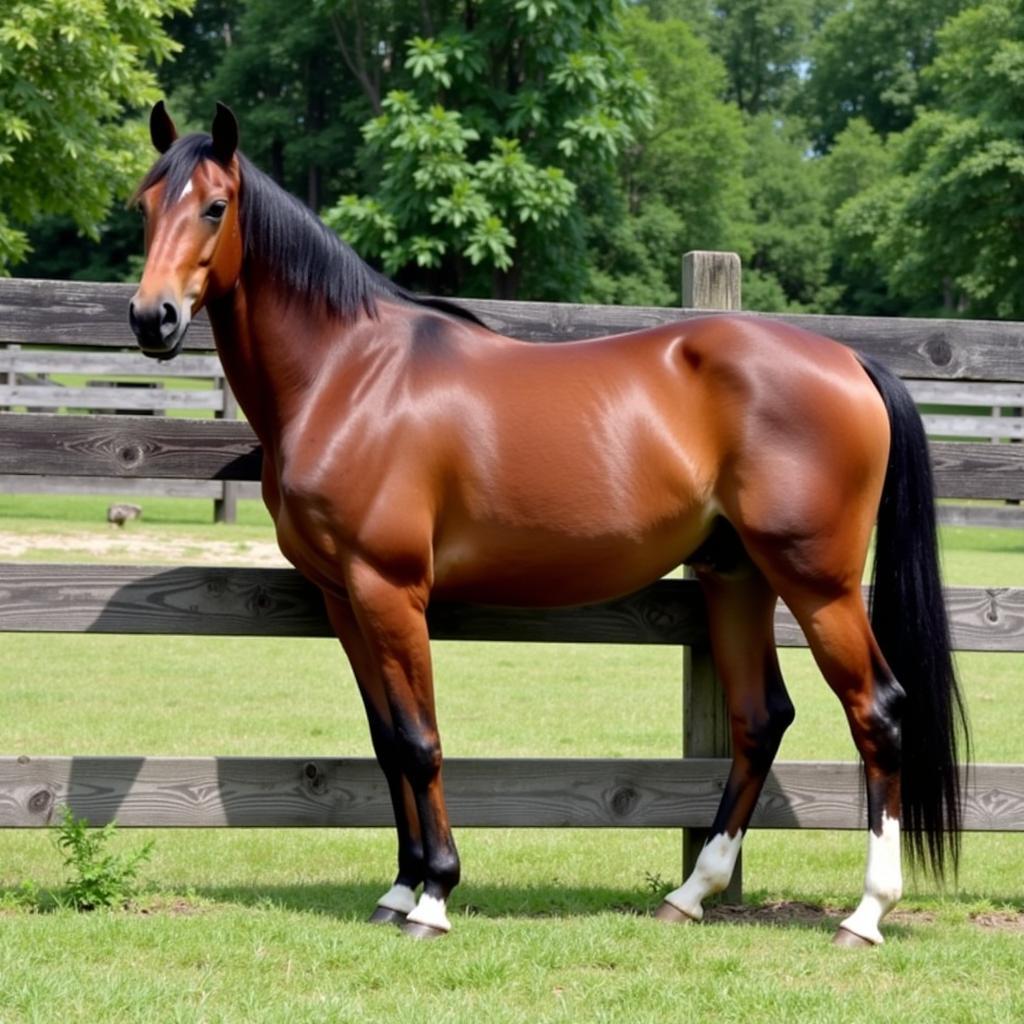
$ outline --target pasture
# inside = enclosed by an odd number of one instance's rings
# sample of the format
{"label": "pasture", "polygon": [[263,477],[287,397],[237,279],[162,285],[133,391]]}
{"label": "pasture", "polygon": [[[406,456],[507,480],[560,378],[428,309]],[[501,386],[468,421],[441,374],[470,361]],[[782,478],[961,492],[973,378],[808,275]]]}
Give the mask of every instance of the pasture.
{"label": "pasture", "polygon": [[[362,922],[391,875],[392,837],[386,830],[158,830],[146,891],[130,910],[79,915],[46,908],[45,892],[60,888],[59,860],[43,831],[0,833],[0,1021],[479,1021],[815,1020],[984,1021],[1024,1018],[1018,971],[1024,940],[1024,849],[1019,836],[967,835],[961,877],[943,890],[912,880],[879,949],[857,954],[828,945],[835,923],[859,897],[864,833],[754,832],[744,848],[745,906],[718,909],[702,927],[669,928],[645,917],[680,874],[680,833],[648,830],[460,830],[465,876],[453,900],[454,933],[438,943],[417,944]],[[0,673],[4,696],[3,749],[8,753],[370,755],[359,697],[334,641],[126,637],[5,635]],[[674,756],[680,748],[678,649],[442,643],[435,645],[441,731],[448,756]],[[143,545],[148,563],[164,547],[175,564],[203,559],[210,543],[237,545],[233,560],[243,563],[273,538],[262,511],[243,502],[238,527],[206,527],[206,502],[146,502],[146,520],[115,531],[102,522],[103,498],[0,498],[0,533],[30,540],[20,558],[130,560]],[[1024,728],[1020,656],[960,655],[979,761],[1020,761]],[[798,716],[778,755],[783,759],[853,759],[840,709],[802,651],[785,651],[783,664]],[[1009,585],[1024,579],[1024,531],[947,529],[942,534],[947,583]],[[44,889],[44,913],[20,907],[16,888],[27,879]],[[91,543],[99,536],[116,547],[97,556]],[[118,845],[136,845],[141,835],[125,830]]]}

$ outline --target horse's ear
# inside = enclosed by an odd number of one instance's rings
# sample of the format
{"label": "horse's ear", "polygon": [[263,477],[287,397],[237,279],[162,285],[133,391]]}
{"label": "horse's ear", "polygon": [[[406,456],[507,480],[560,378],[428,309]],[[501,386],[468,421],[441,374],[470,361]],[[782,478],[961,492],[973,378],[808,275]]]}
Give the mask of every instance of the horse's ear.
{"label": "horse's ear", "polygon": [[239,133],[237,121],[232,111],[224,104],[218,101],[216,105],[216,112],[212,126],[212,142],[214,155],[221,164],[226,165],[230,162],[238,143]]}
{"label": "horse's ear", "polygon": [[179,136],[173,121],[167,111],[163,100],[159,100],[152,108],[149,121],[151,139],[156,149],[161,153],[165,153]]}

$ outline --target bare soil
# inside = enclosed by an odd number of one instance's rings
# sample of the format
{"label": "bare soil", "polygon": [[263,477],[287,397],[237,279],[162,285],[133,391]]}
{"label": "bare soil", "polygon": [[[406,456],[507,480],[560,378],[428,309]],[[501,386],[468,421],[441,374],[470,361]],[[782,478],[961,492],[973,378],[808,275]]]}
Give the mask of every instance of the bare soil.
{"label": "bare soil", "polygon": [[214,540],[167,534],[153,534],[134,529],[112,526],[106,531],[73,531],[37,533],[20,533],[0,530],[0,559],[21,559],[45,552],[48,557],[56,552],[69,561],[84,557],[97,560],[126,561],[140,564],[153,563],[243,565],[258,567],[288,565],[274,542],[254,540]]}

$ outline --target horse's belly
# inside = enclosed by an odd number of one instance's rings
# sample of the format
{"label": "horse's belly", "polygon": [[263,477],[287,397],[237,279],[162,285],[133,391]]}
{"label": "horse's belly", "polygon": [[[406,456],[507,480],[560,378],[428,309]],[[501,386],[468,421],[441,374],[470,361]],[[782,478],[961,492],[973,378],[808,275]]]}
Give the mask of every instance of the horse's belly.
{"label": "horse's belly", "polygon": [[578,605],[607,600],[637,590],[678,566],[707,536],[711,524],[707,515],[695,514],[637,536],[610,535],[582,538],[553,533],[535,532],[489,536],[486,531],[461,531],[458,537],[440,543],[435,550],[433,591],[436,597],[487,604],[552,607]]}

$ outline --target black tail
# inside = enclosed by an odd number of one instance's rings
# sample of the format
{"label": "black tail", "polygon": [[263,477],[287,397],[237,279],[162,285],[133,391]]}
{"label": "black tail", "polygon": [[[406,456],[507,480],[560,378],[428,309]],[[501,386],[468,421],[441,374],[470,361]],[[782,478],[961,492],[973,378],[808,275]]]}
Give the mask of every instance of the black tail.
{"label": "black tail", "polygon": [[875,562],[872,581],[871,625],[889,667],[906,692],[902,731],[902,817],[912,861],[929,868],[936,877],[942,878],[949,857],[955,873],[959,857],[962,814],[958,748],[970,749],[966,715],[953,664],[948,623],[939,570],[934,491],[927,440],[921,418],[905,385],[893,373],[874,360],[859,357],[882,397],[890,419],[891,449],[877,523]]}

